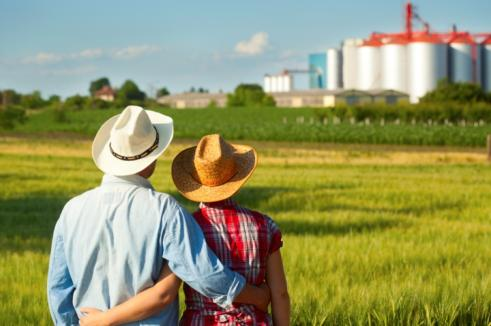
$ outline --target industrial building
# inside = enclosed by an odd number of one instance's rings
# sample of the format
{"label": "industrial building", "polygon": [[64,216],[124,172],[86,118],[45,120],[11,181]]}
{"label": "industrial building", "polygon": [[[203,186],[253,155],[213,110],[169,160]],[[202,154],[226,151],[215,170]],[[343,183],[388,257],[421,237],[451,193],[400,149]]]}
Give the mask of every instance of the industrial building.
{"label": "industrial building", "polygon": [[191,108],[221,107],[225,107],[227,100],[227,93],[189,93],[172,94],[160,97],[157,100],[158,103],[174,108],[180,109]]}
{"label": "industrial building", "polygon": [[[293,75],[297,72],[307,72],[309,76],[309,88],[334,91],[339,89],[365,91],[388,90],[408,94],[411,103],[416,103],[429,91],[435,89],[439,80],[446,78],[454,82],[467,82],[480,84],[486,92],[491,92],[491,33],[473,33],[458,30],[455,26],[451,31],[443,33],[432,31],[429,24],[416,13],[412,4],[408,2],[405,6],[405,31],[397,33],[373,33],[366,39],[355,38],[344,40],[340,48],[331,48],[324,52],[309,55],[308,69],[301,71],[284,70],[281,78],[289,78],[291,87],[275,88],[265,82],[265,91],[273,93],[278,92],[289,92],[293,90]],[[415,21],[423,27],[419,30],[412,29]],[[268,75],[270,80],[277,77]]]}
{"label": "industrial building", "polygon": [[296,90],[288,92],[277,92],[272,94],[278,107],[332,107],[342,105],[359,105],[375,103],[388,104],[388,105],[409,103],[409,96],[404,93],[391,90],[373,90],[367,91],[336,89],[338,90],[316,89],[310,90]]}

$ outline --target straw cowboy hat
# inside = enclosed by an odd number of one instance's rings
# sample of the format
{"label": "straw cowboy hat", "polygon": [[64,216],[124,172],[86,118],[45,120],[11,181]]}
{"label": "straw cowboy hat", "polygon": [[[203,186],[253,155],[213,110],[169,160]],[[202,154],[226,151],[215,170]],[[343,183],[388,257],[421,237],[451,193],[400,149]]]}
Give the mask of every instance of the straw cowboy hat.
{"label": "straw cowboy hat", "polygon": [[172,164],[172,177],[176,187],[181,194],[192,201],[199,202],[217,202],[228,198],[235,194],[253,173],[257,163],[257,155],[255,150],[251,147],[243,145],[237,145],[228,143],[218,134],[204,136],[200,141],[198,145],[184,150],[177,155]]}
{"label": "straw cowboy hat", "polygon": [[138,106],[128,106],[118,115],[112,117],[103,124],[95,136],[92,147],[92,156],[95,163],[98,168],[107,174],[118,176],[124,176],[138,173],[146,168],[162,154],[170,143],[173,137],[173,119],[167,116],[153,111],[145,110]]}

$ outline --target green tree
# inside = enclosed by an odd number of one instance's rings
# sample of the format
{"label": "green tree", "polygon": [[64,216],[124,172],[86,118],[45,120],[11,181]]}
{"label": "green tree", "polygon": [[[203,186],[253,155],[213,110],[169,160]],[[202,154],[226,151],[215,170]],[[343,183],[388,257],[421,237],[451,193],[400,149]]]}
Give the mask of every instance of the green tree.
{"label": "green tree", "polygon": [[23,123],[26,119],[25,111],[23,108],[15,106],[8,106],[1,110],[0,111],[0,129],[10,129],[14,128],[15,124],[18,123]]}
{"label": "green tree", "polygon": [[7,89],[2,91],[2,100],[0,104],[8,106],[9,105],[19,105],[21,101],[22,96],[14,90],[11,89]]}
{"label": "green tree", "polygon": [[40,92],[39,91],[35,91],[29,94],[25,94],[21,96],[21,106],[22,106],[27,109],[35,109],[43,107],[47,105],[47,103],[42,97]]}
{"label": "green tree", "polygon": [[165,87],[163,87],[157,90],[157,98],[159,97],[166,96],[170,94],[169,90]]}
{"label": "green tree", "polygon": [[67,98],[64,103],[63,106],[64,109],[79,110],[83,109],[87,104],[88,102],[88,98],[77,94],[77,95],[72,96]]}
{"label": "green tree", "polygon": [[59,104],[61,103],[61,99],[60,96],[56,95],[51,95],[48,100],[49,104],[52,105]]}
{"label": "green tree", "polygon": [[111,86],[110,83],[109,79],[107,77],[104,77],[100,78],[91,82],[90,85],[89,91],[92,97],[93,96],[94,96],[96,92],[105,86]]}
{"label": "green tree", "polygon": [[228,95],[227,102],[227,106],[231,107],[270,106],[275,106],[275,102],[273,98],[265,93],[260,85],[254,84],[241,84],[236,87],[233,93]]}
{"label": "green tree", "polygon": [[468,83],[451,82],[444,78],[443,80],[439,81],[436,89],[425,94],[420,101],[422,103],[431,103],[454,102],[460,103],[477,102],[491,102],[491,98],[490,94],[486,94],[478,84]]}
{"label": "green tree", "polygon": [[142,104],[146,97],[146,94],[140,90],[136,84],[132,80],[128,80],[124,82],[124,83],[118,91],[117,96],[118,103],[121,105],[136,104]]}

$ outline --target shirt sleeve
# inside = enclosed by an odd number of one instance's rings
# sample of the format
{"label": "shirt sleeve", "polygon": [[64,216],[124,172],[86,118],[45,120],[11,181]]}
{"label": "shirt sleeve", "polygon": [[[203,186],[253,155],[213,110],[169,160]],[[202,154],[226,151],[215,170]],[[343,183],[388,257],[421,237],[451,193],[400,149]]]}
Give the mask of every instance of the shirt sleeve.
{"label": "shirt sleeve", "polygon": [[194,289],[205,296],[209,297],[217,304],[225,308],[229,307],[232,303],[234,299],[242,290],[245,285],[245,280],[243,276],[232,271],[223,265],[206,243],[202,230],[192,216],[184,209],[174,201],[171,205],[164,210],[163,217],[163,225],[161,239],[163,258],[167,260],[170,268],[177,276]]}
{"label": "shirt sleeve", "polygon": [[266,216],[267,223],[270,242],[269,249],[269,254],[271,254],[276,251],[280,249],[283,245],[282,236],[282,234],[278,226],[271,217]]}
{"label": "shirt sleeve", "polygon": [[64,242],[62,232],[62,220],[61,216],[55,227],[52,241],[52,245],[49,264],[47,287],[48,303],[52,319],[55,325],[78,325],[79,321],[72,301],[75,288],[67,266],[64,248]]}

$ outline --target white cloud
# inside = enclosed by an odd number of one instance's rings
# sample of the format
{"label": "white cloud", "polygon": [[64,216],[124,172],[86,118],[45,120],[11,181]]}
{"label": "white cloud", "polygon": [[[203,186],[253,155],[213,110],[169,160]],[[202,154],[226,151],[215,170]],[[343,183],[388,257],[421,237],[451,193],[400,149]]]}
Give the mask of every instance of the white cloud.
{"label": "white cloud", "polygon": [[236,44],[235,48],[235,52],[241,55],[251,56],[258,55],[264,52],[268,45],[268,34],[265,32],[258,32],[252,36],[249,40],[240,41],[240,42]]}
{"label": "white cloud", "polygon": [[81,51],[77,53],[72,54],[73,59],[74,58],[93,59],[101,57],[103,54],[103,50],[98,48],[94,48],[96,49],[86,49]]}
{"label": "white cloud", "polygon": [[65,54],[61,53],[39,52],[34,56],[23,59],[21,63],[28,64],[47,65],[57,63],[64,61],[83,60],[91,60],[103,57],[111,57],[117,59],[132,59],[144,55],[160,51],[160,48],[154,45],[141,45],[139,46],[129,46],[124,48],[113,50],[107,50],[99,48],[92,48],[86,49],[76,52]]}
{"label": "white cloud", "polygon": [[141,45],[139,46],[131,46],[121,49],[117,50],[113,53],[113,57],[115,58],[122,59],[130,59],[138,57],[144,55],[157,52],[160,50],[159,47],[152,45]]}
{"label": "white cloud", "polygon": [[45,64],[49,64],[58,62],[62,60],[63,60],[63,56],[59,54],[44,52],[40,52],[33,57],[28,57],[23,60],[23,63],[30,64],[41,64],[39,65]]}

